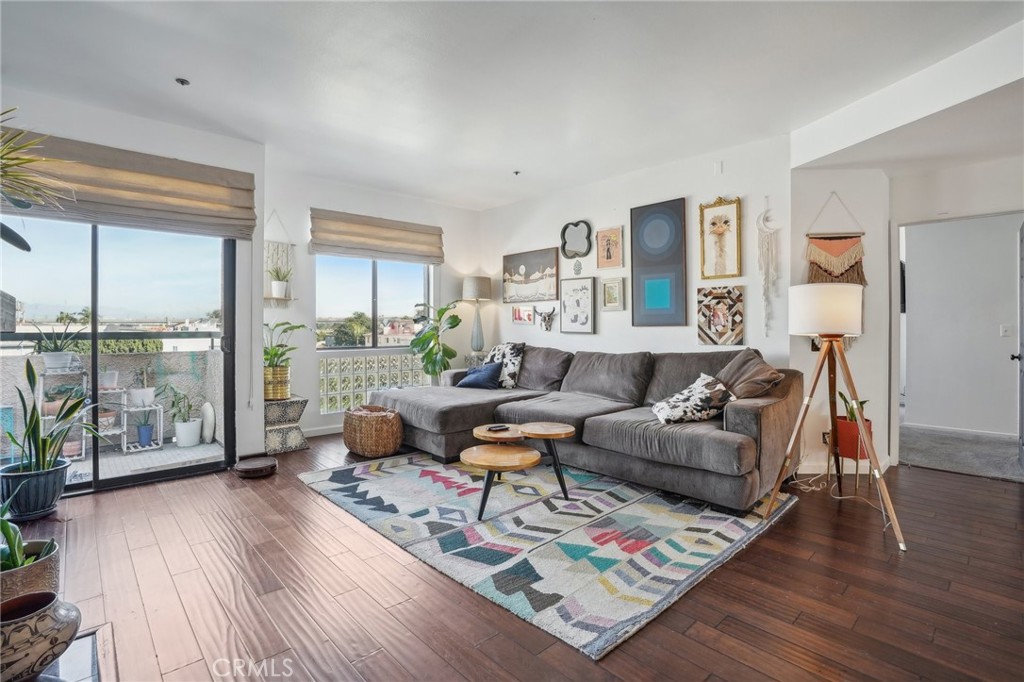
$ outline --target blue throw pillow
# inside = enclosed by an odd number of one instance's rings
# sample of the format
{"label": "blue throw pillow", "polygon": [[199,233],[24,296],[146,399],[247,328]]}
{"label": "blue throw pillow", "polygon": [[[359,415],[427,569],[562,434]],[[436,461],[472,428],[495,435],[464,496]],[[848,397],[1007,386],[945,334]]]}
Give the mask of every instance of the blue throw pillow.
{"label": "blue throw pillow", "polygon": [[492,390],[500,388],[499,379],[502,367],[502,363],[496,362],[484,364],[478,367],[468,369],[467,374],[462,380],[458,382],[457,387],[489,389]]}

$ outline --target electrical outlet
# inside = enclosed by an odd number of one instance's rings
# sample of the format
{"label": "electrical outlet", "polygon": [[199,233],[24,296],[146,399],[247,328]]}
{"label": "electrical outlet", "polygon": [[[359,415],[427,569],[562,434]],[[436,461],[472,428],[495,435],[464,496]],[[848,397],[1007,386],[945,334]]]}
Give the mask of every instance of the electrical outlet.
{"label": "electrical outlet", "polygon": [[999,336],[1003,338],[1008,338],[1012,336],[1012,325],[1007,324],[999,325]]}
{"label": "electrical outlet", "polygon": [[830,432],[828,431],[823,431],[822,434],[822,444],[827,446],[828,444],[829,446],[829,440]]}

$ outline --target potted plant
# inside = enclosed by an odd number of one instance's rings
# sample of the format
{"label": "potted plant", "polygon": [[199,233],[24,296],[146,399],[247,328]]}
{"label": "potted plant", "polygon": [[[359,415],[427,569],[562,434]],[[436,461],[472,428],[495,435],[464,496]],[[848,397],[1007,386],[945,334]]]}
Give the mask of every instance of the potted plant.
{"label": "potted plant", "polygon": [[0,547],[0,601],[5,602],[14,597],[33,592],[59,592],[60,574],[60,563],[57,542],[52,538],[47,541],[37,540],[25,542],[19,527],[9,520],[9,509],[21,488],[20,484],[12,497],[6,500],[0,508],[0,534],[5,544]]}
{"label": "potted plant", "polygon": [[149,376],[152,369],[147,365],[134,370],[134,380],[132,386],[128,390],[129,405],[133,407],[144,407],[151,406],[155,403],[156,397],[156,387],[149,384]]}
{"label": "potted plant", "polygon": [[[868,459],[867,451],[860,439],[860,431],[853,402],[840,390],[838,393],[844,404],[846,412],[846,417],[837,417],[837,437],[840,456],[849,459]],[[865,422],[868,432],[864,438],[872,438],[872,422],[865,417]],[[868,400],[860,400],[859,404],[862,410]]]}
{"label": "potted plant", "polygon": [[269,400],[280,400],[287,399],[291,396],[290,385],[290,354],[298,347],[289,345],[292,334],[298,330],[307,329],[306,325],[294,324],[287,322],[279,322],[274,324],[264,323],[263,328],[264,386],[264,399]]}
{"label": "potted plant", "polygon": [[115,370],[110,370],[104,366],[104,369],[99,372],[98,382],[100,390],[109,390],[117,388],[119,371]]}
{"label": "potted plant", "polygon": [[49,515],[56,510],[57,501],[63,493],[66,480],[66,472],[69,462],[61,457],[63,448],[73,428],[77,426],[98,437],[95,426],[82,420],[86,397],[65,399],[51,423],[45,424],[35,399],[38,376],[30,360],[26,359],[25,372],[31,397],[27,400],[21,389],[17,389],[23,412],[23,433],[20,441],[12,431],[6,432],[20,460],[0,468],[0,499],[11,500],[20,486],[24,486],[11,504],[11,516],[15,521],[28,520]]}
{"label": "potted plant", "polygon": [[152,443],[154,426],[151,422],[152,414],[152,410],[146,410],[136,414],[134,422],[137,430],[138,441],[138,445],[143,448],[151,447]]}
{"label": "potted plant", "polygon": [[166,384],[165,388],[171,397],[169,412],[175,431],[175,442],[178,447],[191,447],[199,444],[201,431],[202,419],[192,417],[196,409],[196,403],[186,394],[170,384]]}
{"label": "potted plant", "polygon": [[44,401],[42,405],[42,415],[45,417],[51,417],[56,415],[63,402],[69,398],[73,399],[84,397],[85,394],[81,384],[59,384],[44,390]]}
{"label": "potted plant", "polygon": [[292,269],[280,266],[274,266],[267,271],[271,281],[271,296],[274,298],[286,298],[288,283],[292,275]]}
{"label": "potted plant", "polygon": [[440,340],[443,332],[458,327],[462,319],[456,314],[449,314],[458,302],[454,301],[431,312],[432,308],[427,304],[418,304],[417,308],[422,308],[422,314],[414,318],[414,322],[424,324],[410,343],[410,348],[414,353],[422,356],[423,372],[435,378],[450,367],[450,360],[457,356],[457,351]]}
{"label": "potted plant", "polygon": [[62,332],[55,329],[48,334],[36,325],[34,325],[41,336],[40,340],[36,344],[36,350],[42,357],[46,371],[50,373],[66,373],[70,371],[75,355],[72,351],[78,335],[82,330],[69,332],[71,321],[67,321]]}
{"label": "potted plant", "polygon": [[99,410],[97,416],[97,420],[98,430],[102,432],[109,432],[117,429],[117,412],[109,407],[106,407]]}

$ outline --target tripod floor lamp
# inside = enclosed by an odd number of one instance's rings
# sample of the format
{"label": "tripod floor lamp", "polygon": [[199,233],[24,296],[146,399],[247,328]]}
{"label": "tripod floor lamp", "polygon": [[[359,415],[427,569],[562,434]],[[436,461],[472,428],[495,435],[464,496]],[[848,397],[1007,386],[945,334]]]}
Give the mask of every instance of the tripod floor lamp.
{"label": "tripod floor lamp", "polygon": [[835,457],[839,473],[837,438],[837,363],[854,406],[861,439],[868,454],[872,476],[876,478],[883,516],[889,520],[901,550],[907,549],[881,470],[877,454],[868,430],[843,345],[843,336],[859,336],[862,332],[863,287],[858,284],[842,284],[824,283],[792,286],[789,290],[789,330],[791,335],[821,337],[821,347],[812,377],[808,394],[804,399],[764,516],[768,518],[773,513],[775,501],[783,481],[791,472],[793,458],[808,411],[824,368],[828,367],[828,396],[830,420],[829,454]]}

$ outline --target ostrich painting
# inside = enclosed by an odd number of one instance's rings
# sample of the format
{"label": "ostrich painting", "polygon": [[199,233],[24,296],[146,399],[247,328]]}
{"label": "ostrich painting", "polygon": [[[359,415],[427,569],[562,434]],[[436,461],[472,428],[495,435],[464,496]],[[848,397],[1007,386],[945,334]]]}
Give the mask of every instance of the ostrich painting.
{"label": "ostrich painting", "polygon": [[726,236],[732,229],[731,220],[728,215],[722,214],[717,214],[711,218],[708,230],[713,239],[714,255],[714,264],[713,275],[722,275],[726,274],[726,257],[727,241]]}

